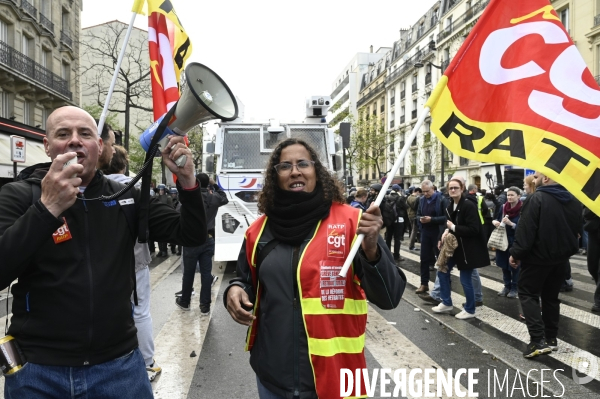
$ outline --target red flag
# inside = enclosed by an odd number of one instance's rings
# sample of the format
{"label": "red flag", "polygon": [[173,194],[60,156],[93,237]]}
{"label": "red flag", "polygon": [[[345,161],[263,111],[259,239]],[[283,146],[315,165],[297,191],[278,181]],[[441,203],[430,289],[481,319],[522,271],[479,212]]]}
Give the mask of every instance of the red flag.
{"label": "red flag", "polygon": [[166,113],[175,102],[179,99],[180,93],[179,83],[181,72],[184,68],[184,63],[191,54],[191,43],[181,24],[170,1],[166,0],[148,0],[147,3],[149,16],[148,23],[149,50],[154,114],[154,121]]}
{"label": "red flag", "polygon": [[460,156],[485,162],[517,165],[537,170],[563,185],[594,212],[600,215],[600,90],[592,75],[548,0],[492,0],[448,67],[426,105],[431,107],[432,129],[445,146]]}

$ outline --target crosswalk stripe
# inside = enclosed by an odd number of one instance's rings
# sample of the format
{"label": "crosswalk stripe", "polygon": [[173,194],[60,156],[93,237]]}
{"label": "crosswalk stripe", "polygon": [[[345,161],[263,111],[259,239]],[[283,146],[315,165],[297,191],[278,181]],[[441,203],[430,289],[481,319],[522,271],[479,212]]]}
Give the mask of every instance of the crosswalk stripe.
{"label": "crosswalk stripe", "polygon": [[[220,277],[211,290],[211,312],[209,316],[201,316],[199,308],[199,295],[192,296],[190,311],[182,311],[173,304],[173,310],[168,320],[164,325],[155,340],[155,358],[163,370],[159,378],[153,384],[155,399],[183,399],[187,397],[209,324],[215,306],[219,306],[216,299],[223,278],[224,268],[217,267],[220,262],[213,262],[213,274]],[[199,293],[201,285],[200,279],[197,275],[194,281],[194,290]],[[189,357],[192,351],[196,352],[196,357]]]}
{"label": "crosswalk stripe", "polygon": [[[486,323],[496,329],[525,343],[529,343],[530,337],[526,325],[522,323],[488,307],[484,306],[477,309],[477,319]],[[574,346],[562,340],[558,340],[558,351],[551,353],[550,356],[571,367],[576,369],[582,373],[588,373],[594,362],[582,362],[580,357],[584,354],[587,358],[596,360],[596,364],[600,364],[600,359],[588,352]],[[405,269],[402,269],[406,275],[408,283],[416,287],[420,286],[420,276]],[[452,291],[451,293],[452,302],[459,304],[465,302],[465,297]],[[596,375],[592,376],[600,382],[600,370],[596,370]],[[412,259],[416,256],[412,254],[405,255]],[[561,305],[561,315],[563,311]]]}
{"label": "crosswalk stripe", "polygon": [[[560,312],[561,316],[565,316],[583,323],[595,328],[600,328],[600,316],[591,313],[562,303],[560,307]],[[504,284],[485,277],[480,274],[481,282],[483,286],[497,292],[501,290],[504,286]],[[406,257],[417,262],[419,261],[419,257],[413,254],[402,251]],[[456,268],[452,271],[452,275],[459,277],[459,272]],[[590,304],[586,305],[590,307]]]}
{"label": "crosswalk stripe", "polygon": [[[381,368],[388,368],[392,370],[390,377],[393,381],[393,372],[397,369],[406,369],[407,376],[413,368],[421,370],[435,368],[442,371],[442,367],[433,360],[417,346],[395,328],[387,323],[387,320],[381,315],[369,304],[366,340],[366,347],[381,366]],[[393,391],[394,385],[392,381],[391,389],[387,392]],[[408,399],[413,397],[406,392]],[[466,392],[466,389],[461,385],[461,389]],[[441,398],[448,398],[445,394]],[[444,370],[444,376],[448,372]],[[394,348],[393,352],[389,348]]]}

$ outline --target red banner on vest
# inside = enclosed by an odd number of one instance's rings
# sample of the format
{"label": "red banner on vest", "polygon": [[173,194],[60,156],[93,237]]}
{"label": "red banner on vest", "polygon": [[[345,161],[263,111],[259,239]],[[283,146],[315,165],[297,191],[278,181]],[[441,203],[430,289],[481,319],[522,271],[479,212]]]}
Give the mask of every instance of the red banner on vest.
{"label": "red banner on vest", "polygon": [[591,209],[600,215],[600,90],[590,71],[548,0],[492,0],[449,65],[426,105],[431,108],[432,128],[442,143],[455,153],[463,157],[491,163],[517,165],[537,170],[561,184]]}

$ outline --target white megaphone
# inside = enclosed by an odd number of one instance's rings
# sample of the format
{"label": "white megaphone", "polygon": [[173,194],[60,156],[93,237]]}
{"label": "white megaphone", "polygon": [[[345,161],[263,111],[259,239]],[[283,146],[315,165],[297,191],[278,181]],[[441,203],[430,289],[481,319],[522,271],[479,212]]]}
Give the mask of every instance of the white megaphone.
{"label": "white megaphone", "polygon": [[[215,119],[220,119],[224,121],[232,121],[238,117],[238,105],[230,89],[217,74],[207,67],[199,63],[190,63],[185,70],[185,77],[186,81],[180,98],[174,106],[176,111],[159,139],[159,150],[164,149],[168,141],[167,136],[175,134],[183,136],[193,127],[204,122]],[[140,136],[140,142],[145,151],[149,151],[150,144],[161,122],[167,113],[160,118]],[[180,168],[186,164],[186,156],[181,156],[175,162]]]}

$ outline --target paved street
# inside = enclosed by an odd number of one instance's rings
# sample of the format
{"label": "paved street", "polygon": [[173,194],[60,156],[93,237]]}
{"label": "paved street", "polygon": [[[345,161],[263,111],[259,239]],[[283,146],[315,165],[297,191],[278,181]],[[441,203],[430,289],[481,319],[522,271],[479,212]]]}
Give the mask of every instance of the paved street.
{"label": "paved street", "polygon": [[[384,311],[370,305],[366,345],[367,367],[411,370],[430,368],[444,369],[479,368],[476,390],[481,398],[542,397],[537,384],[541,379],[540,369],[562,369],[554,378],[549,370],[544,375],[544,395],[572,398],[597,398],[600,393],[600,375],[597,368],[594,380],[582,386],[572,380],[572,367],[577,364],[576,352],[585,351],[600,365],[600,350],[597,345],[600,316],[590,313],[594,283],[587,273],[584,256],[572,257],[574,291],[561,294],[562,302],[558,352],[533,360],[525,360],[521,354],[528,340],[526,325],[518,320],[517,301],[496,296],[502,285],[501,271],[496,265],[480,269],[484,291],[484,308],[478,308],[479,318],[463,322],[448,315],[432,314],[430,305],[418,298],[414,292],[418,282],[418,251],[402,251],[402,266],[408,278],[409,285],[397,310]],[[156,398],[166,399],[189,398],[257,398],[257,392],[254,374],[248,364],[248,354],[243,351],[246,328],[233,322],[222,305],[222,294],[225,284],[234,274],[234,264],[214,263],[212,272],[220,277],[213,289],[213,305],[210,317],[200,316],[198,304],[199,278],[194,279],[196,294],[193,298],[191,312],[183,312],[174,305],[174,293],[181,289],[182,269],[178,255],[153,260],[151,267],[152,289],[152,309],[157,361],[163,369],[162,375],[153,385]],[[453,300],[456,314],[464,298],[457,274],[453,279]],[[6,318],[6,290],[0,293],[0,323],[4,325]],[[495,375],[499,382],[508,376],[508,384],[493,383]],[[466,379],[463,375],[460,382],[466,390]],[[2,392],[4,379],[0,378]],[[436,277],[432,271],[431,282]]]}

